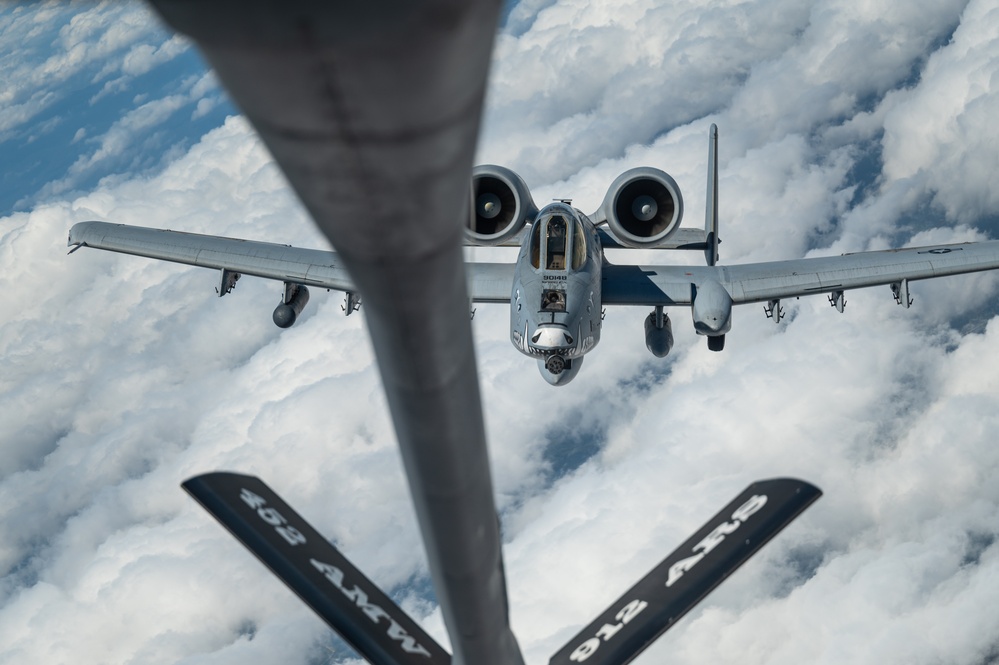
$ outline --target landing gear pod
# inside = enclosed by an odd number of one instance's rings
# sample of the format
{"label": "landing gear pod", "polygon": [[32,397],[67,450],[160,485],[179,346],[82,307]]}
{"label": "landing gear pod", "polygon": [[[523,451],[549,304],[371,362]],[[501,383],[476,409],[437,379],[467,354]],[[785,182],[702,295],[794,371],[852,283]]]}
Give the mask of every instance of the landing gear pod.
{"label": "landing gear pod", "polygon": [[287,328],[293,325],[309,300],[309,294],[308,290],[305,286],[292,283],[285,283],[285,294],[282,303],[278,305],[273,314],[273,320],[276,325],[281,328]]}
{"label": "landing gear pod", "polygon": [[706,335],[713,338],[721,336],[730,331],[731,327],[732,298],[721,284],[713,280],[707,280],[695,285],[691,310],[695,331],[700,335]]}

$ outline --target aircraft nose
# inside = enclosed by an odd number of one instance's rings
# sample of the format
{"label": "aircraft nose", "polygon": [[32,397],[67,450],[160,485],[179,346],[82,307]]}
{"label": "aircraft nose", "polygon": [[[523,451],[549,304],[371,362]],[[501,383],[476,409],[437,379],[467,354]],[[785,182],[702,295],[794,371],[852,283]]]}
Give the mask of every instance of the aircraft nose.
{"label": "aircraft nose", "polygon": [[566,328],[559,325],[540,326],[531,337],[531,346],[538,350],[547,351],[559,350],[574,347],[575,341]]}

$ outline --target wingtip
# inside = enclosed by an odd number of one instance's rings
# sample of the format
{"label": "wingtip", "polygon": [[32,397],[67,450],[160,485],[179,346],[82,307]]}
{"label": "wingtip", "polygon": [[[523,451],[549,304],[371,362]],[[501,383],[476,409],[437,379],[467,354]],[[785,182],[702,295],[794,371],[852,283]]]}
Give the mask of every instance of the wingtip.
{"label": "wingtip", "polygon": [[77,222],[69,229],[67,243],[67,247],[74,247],[74,249],[69,252],[71,253],[80,247],[85,245],[84,241],[79,239],[86,230],[89,222]]}

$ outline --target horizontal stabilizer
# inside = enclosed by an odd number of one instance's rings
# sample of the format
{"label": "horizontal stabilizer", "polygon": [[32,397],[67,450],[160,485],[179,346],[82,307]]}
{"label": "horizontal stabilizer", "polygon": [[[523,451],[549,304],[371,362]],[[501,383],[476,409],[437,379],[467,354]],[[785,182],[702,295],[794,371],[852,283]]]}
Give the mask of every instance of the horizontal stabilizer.
{"label": "horizontal stabilizer", "polygon": [[713,518],[552,657],[549,665],[624,665],[638,655],[821,495],[818,488],[800,480],[781,478],[753,483]]}
{"label": "horizontal stabilizer", "polygon": [[217,471],[189,479],[182,486],[359,653],[373,665],[450,665],[451,656],[384,593],[347,560],[341,553],[257,477]]}
{"label": "horizontal stabilizer", "polygon": [[[677,229],[668,239],[660,243],[643,248],[644,249],[670,249],[705,250],[708,246],[708,237],[705,231],[696,228],[682,227]],[[614,236],[603,228],[597,228],[602,248],[621,249],[629,249],[629,247],[620,243]]]}

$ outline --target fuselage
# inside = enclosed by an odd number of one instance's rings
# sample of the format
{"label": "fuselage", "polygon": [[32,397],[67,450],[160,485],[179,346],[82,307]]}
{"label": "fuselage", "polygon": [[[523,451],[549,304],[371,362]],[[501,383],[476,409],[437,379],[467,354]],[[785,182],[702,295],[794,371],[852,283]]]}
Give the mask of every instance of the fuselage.
{"label": "fuselage", "polygon": [[517,262],[511,296],[511,341],[519,351],[537,359],[542,376],[552,385],[563,385],[572,379],[578,371],[584,355],[599,342],[601,323],[601,304],[602,250],[597,232],[592,222],[567,202],[557,202],[544,207],[538,214],[523,240]]}

